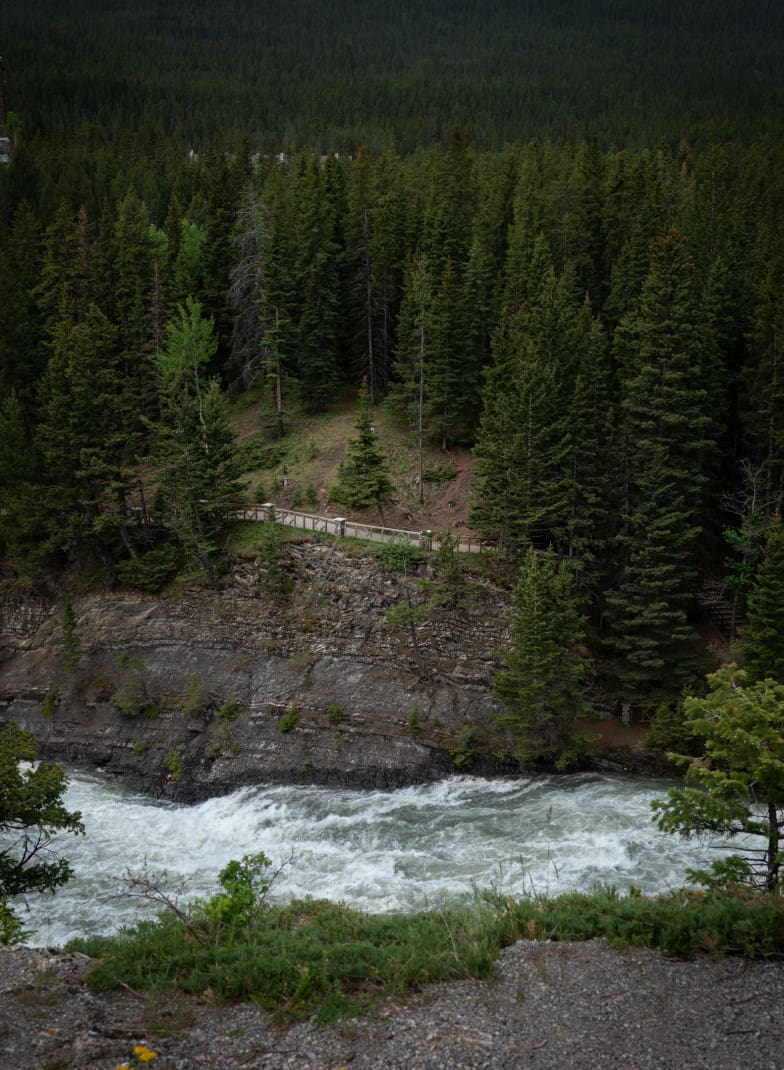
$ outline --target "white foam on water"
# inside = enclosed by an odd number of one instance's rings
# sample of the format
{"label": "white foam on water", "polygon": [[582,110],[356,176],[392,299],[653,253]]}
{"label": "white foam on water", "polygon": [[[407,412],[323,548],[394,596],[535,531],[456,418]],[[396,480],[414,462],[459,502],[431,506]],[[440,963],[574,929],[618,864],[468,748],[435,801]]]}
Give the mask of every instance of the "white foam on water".
{"label": "white foam on water", "polygon": [[124,873],[147,867],[188,881],[187,898],[203,897],[216,891],[218,871],[231,859],[262,850],[276,865],[290,858],[272,888],[275,901],[308,896],[339,901],[363,910],[382,912],[414,910],[467,900],[479,889],[493,888],[507,895],[549,894],[610,884],[624,891],[631,883],[650,893],[682,885],[686,867],[703,862],[696,844],[659,833],[652,819],[651,800],[665,796],[669,782],[593,774],[486,779],[464,776],[390,792],[288,786],[249,788],[190,807],[151,800],[97,775],[73,774],[66,795],[66,806],[82,811],[87,835],[58,837],[57,846],[72,862],[76,877],[53,896],[31,896],[23,921],[36,931],[36,943],[60,945],[75,935],[115,931],[150,911],[139,900],[118,899]]}

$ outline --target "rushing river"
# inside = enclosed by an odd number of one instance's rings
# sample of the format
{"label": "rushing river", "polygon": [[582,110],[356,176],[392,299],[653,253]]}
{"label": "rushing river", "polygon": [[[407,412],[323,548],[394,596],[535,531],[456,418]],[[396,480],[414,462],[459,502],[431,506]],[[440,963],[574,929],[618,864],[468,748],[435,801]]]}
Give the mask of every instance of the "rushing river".
{"label": "rushing river", "polygon": [[611,884],[623,891],[632,883],[648,893],[682,885],[685,868],[701,859],[698,845],[659,833],[651,818],[651,800],[665,796],[669,783],[596,774],[492,780],[463,776],[433,784],[381,793],[309,787],[255,787],[189,807],[154,801],[95,775],[73,774],[65,799],[68,807],[82,811],[87,835],[59,837],[58,846],[73,863],[76,877],[53,896],[31,896],[24,922],[37,931],[32,942],[58,946],[74,935],[111,932],[151,909],[135,900],[115,898],[127,869],[167,870],[172,878],[188,878],[188,899],[213,893],[218,872],[230,859],[261,850],[277,864],[290,859],[274,883],[274,899],[308,896],[327,898],[370,911],[387,912],[433,907],[469,898],[476,889],[493,888],[506,894],[554,893]]}

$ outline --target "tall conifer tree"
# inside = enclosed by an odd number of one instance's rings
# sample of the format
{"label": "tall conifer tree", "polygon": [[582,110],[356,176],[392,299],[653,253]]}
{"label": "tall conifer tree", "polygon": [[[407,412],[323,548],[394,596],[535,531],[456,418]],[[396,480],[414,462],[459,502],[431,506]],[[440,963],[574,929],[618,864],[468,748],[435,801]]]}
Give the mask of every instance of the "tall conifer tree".
{"label": "tall conifer tree", "polygon": [[679,692],[691,672],[693,632],[688,619],[697,591],[697,547],[705,483],[704,458],[711,445],[711,425],[704,384],[704,335],[692,263],[683,239],[675,231],[653,245],[650,269],[636,313],[624,320],[615,336],[622,383],[622,432],[624,439],[625,484],[623,490],[625,528],[619,540],[624,549],[620,586],[607,594],[608,613],[613,629],[612,645],[619,655],[617,673],[623,694],[630,700],[652,704]]}

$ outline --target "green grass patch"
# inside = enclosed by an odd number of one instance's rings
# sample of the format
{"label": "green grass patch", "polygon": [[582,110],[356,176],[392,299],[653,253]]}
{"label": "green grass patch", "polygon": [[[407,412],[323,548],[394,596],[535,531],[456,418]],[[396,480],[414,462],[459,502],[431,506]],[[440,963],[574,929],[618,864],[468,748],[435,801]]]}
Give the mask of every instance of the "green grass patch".
{"label": "green grass patch", "polygon": [[324,902],[296,901],[286,907],[265,908],[253,922],[222,925],[196,911],[186,925],[172,914],[157,922],[144,922],[117,937],[73,941],[69,947],[99,958],[88,980],[92,987],[111,989],[127,985],[138,991],[175,990],[196,995],[209,989],[221,999],[251,998],[283,1019],[315,1015],[322,1022],[363,1011],[378,994],[400,994],[434,981],[491,976],[499,944],[499,918],[491,906],[461,911],[431,912],[408,916],[373,916]]}
{"label": "green grass patch", "polygon": [[402,995],[435,981],[491,977],[499,950],[517,939],[580,940],[606,936],[615,946],[638,945],[660,948],[667,955],[688,958],[698,953],[780,956],[784,953],[784,901],[781,897],[683,891],[649,899],[633,891],[626,897],[612,891],[516,901],[490,892],[466,908],[388,916],[364,914],[333,903],[301,900],[282,907],[238,899],[235,886],[226,885],[230,895],[195,904],[179,917],[170,912],[157,921],[145,921],[115,937],[74,940],[67,947],[98,958],[88,977],[92,987],[109,989],[125,986],[137,991],[199,993],[210,990],[220,999],[251,998],[283,1019],[314,1016],[321,1022],[366,1011],[379,996]]}

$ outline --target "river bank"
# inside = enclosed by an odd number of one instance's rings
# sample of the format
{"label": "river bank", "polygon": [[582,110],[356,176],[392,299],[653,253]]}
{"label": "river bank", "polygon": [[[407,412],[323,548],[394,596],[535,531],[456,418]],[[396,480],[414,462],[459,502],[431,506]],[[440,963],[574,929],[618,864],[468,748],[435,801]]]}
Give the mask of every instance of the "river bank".
{"label": "river bank", "polygon": [[673,1067],[694,1070],[779,1070],[784,1026],[784,963],[700,956],[691,962],[664,959],[659,952],[638,948],[615,951],[602,939],[581,944],[520,941],[501,951],[493,978],[434,985],[417,994],[383,1004],[377,1016],[320,1028],[308,1021],[284,1028],[252,1002],[219,1005],[211,999],[132,992],[95,993],[84,984],[91,961],[83,956],[23,948],[0,948],[0,1069],[5,1070],[105,1070],[132,1061],[135,1045],[155,1052],[158,1070],[282,1070],[316,1066],[325,1070],[442,1070],[482,1070],[490,1065],[496,1070],[660,1070]]}
{"label": "river bank", "polygon": [[[154,796],[192,802],[260,782],[324,784],[368,788],[388,788],[437,780],[459,769],[489,776],[515,771],[493,724],[498,707],[492,686],[510,630],[510,591],[487,577],[472,577],[469,597],[459,609],[435,608],[419,626],[415,648],[408,629],[391,627],[385,618],[390,607],[421,598],[428,566],[411,576],[388,571],[368,550],[305,541],[287,546],[286,566],[290,589],[286,598],[272,597],[262,585],[256,561],[235,560],[219,593],[195,583],[165,597],[119,588],[72,595],[79,660],[68,664],[63,656],[64,599],[60,591],[26,593],[4,586],[0,627],[0,721],[12,720],[39,739],[41,756],[84,769],[99,768]],[[662,771],[640,747],[639,730],[618,740],[619,725],[596,718],[616,735],[601,755],[614,768]]]}

